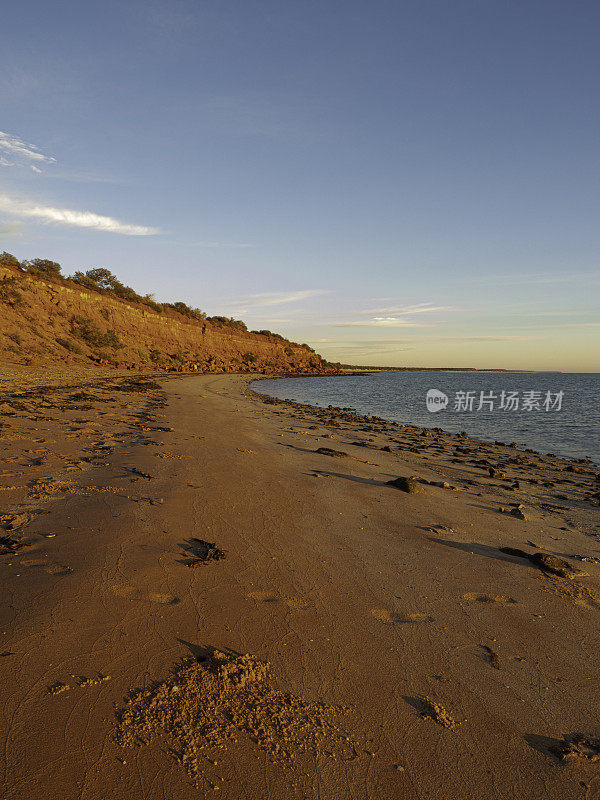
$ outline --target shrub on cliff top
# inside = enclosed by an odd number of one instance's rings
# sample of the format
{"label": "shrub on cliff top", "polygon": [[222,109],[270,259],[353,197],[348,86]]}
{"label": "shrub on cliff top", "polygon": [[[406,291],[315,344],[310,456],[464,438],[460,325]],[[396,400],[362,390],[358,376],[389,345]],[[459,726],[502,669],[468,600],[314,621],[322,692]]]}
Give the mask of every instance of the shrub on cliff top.
{"label": "shrub on cliff top", "polygon": [[0,254],[0,265],[5,266],[20,268],[21,265],[18,259],[13,255],[5,251]]}
{"label": "shrub on cliff top", "polygon": [[161,313],[163,309],[161,304],[155,302],[153,296],[148,294],[144,296],[139,295],[133,288],[124,284],[106,268],[94,268],[83,272],[79,271],[75,272],[71,279],[76,283],[92,291],[98,292],[102,294],[110,294],[132,303],[140,303],[148,306],[158,313]]}
{"label": "shrub on cliff top", "polygon": [[247,330],[246,324],[241,320],[237,320],[232,317],[215,316],[206,318],[210,322],[218,327],[230,327],[237,328],[243,330]]}
{"label": "shrub on cliff top", "polygon": [[167,303],[163,304],[165,308],[170,308],[185,316],[198,320],[205,320],[207,317],[206,313],[197,308],[192,308],[182,301],[178,301],[174,303]]}
{"label": "shrub on cliff top", "polygon": [[57,262],[52,261],[48,259],[43,259],[37,258],[30,261],[24,261],[22,267],[28,272],[36,276],[40,277],[57,278],[61,277],[61,265]]}
{"label": "shrub on cliff top", "polygon": [[285,340],[283,336],[277,333],[271,331],[267,329],[263,329],[258,331],[252,331],[252,332],[263,336],[275,338],[281,340]]}

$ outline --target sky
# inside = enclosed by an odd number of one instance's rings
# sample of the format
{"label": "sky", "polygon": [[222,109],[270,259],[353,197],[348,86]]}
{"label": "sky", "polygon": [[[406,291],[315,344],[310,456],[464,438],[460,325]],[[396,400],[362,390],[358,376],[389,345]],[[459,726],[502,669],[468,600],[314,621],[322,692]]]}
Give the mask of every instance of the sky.
{"label": "sky", "polygon": [[600,372],[600,206],[599,3],[586,1],[524,0],[319,0],[212,0],[126,0],[84,3],[26,1],[3,8],[0,60],[0,247],[22,259],[44,257],[60,262],[65,273],[105,266],[138,291],[168,302],[182,300],[211,314],[241,317],[251,329],[270,329],[312,346],[329,360],[362,365],[479,367]]}

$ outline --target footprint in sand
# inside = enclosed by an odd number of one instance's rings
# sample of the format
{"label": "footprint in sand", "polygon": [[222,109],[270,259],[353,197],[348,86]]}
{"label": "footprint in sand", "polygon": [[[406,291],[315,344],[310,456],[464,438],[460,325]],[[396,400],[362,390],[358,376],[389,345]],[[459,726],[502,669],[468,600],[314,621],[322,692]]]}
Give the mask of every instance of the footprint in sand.
{"label": "footprint in sand", "polygon": [[429,614],[421,613],[401,614],[385,609],[371,609],[371,612],[374,617],[381,622],[389,624],[412,623],[417,623],[432,622],[433,618]]}
{"label": "footprint in sand", "polygon": [[286,598],[285,603],[291,608],[297,611],[305,611],[309,609],[312,605],[310,601],[299,597],[294,597],[290,598]]}
{"label": "footprint in sand", "polygon": [[180,602],[180,598],[168,593],[150,593],[146,594],[140,590],[134,587],[126,585],[116,585],[111,587],[112,591],[116,596],[132,600],[144,600],[155,603],[167,605],[174,605]]}
{"label": "footprint in sand", "polygon": [[39,566],[44,567],[45,572],[51,575],[65,575],[73,572],[72,568],[64,565],[50,563],[46,559],[40,558],[33,558],[31,559],[25,559],[20,562],[20,566],[25,567],[37,567]]}
{"label": "footprint in sand", "polygon": [[259,590],[250,592],[245,596],[249,599],[264,603],[273,603],[278,601],[278,595],[274,592],[266,590]]}
{"label": "footprint in sand", "polygon": [[45,569],[46,572],[51,575],[65,575],[70,574],[73,572],[72,568],[63,565],[55,564],[49,564]]}
{"label": "footprint in sand", "polygon": [[172,605],[179,603],[181,601],[176,596],[166,593],[151,593],[145,598],[152,602],[161,604]]}
{"label": "footprint in sand", "polygon": [[468,592],[462,595],[463,599],[469,602],[491,603],[508,604],[513,604],[518,602],[509,596],[484,593]]}

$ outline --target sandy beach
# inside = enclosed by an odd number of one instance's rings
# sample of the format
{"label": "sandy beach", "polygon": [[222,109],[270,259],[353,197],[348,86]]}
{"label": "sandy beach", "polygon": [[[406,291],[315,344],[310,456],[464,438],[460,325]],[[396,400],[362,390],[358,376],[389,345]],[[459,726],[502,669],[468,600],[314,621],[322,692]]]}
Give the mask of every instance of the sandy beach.
{"label": "sandy beach", "polygon": [[600,731],[597,656],[600,643],[600,549],[598,521],[598,467],[462,437],[262,399],[248,391],[249,376],[40,375],[15,371],[3,384],[0,468],[2,603],[0,607],[1,751],[2,800],[186,800],[198,797],[343,800],[592,800],[600,797]]}

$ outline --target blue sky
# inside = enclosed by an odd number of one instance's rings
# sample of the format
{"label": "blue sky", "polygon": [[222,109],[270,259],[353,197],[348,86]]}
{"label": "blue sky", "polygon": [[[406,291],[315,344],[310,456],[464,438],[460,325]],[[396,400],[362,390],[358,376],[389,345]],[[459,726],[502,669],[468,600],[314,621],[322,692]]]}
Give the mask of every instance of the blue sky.
{"label": "blue sky", "polygon": [[600,369],[599,171],[600,153],[598,89],[600,6],[593,2],[470,0],[397,2],[202,2],[186,0],[123,2],[24,2],[4,9],[0,70],[0,247],[22,258],[49,257],[62,263],[64,272],[105,265],[137,290],[200,307],[209,313],[241,316],[251,328],[270,328],[311,344],[330,359],[359,364],[501,367],[596,371]]}

